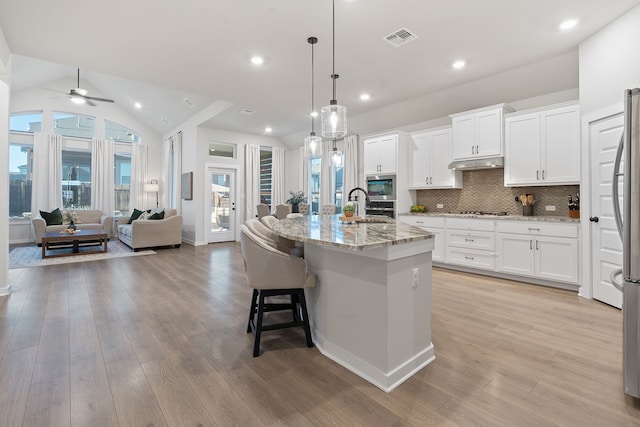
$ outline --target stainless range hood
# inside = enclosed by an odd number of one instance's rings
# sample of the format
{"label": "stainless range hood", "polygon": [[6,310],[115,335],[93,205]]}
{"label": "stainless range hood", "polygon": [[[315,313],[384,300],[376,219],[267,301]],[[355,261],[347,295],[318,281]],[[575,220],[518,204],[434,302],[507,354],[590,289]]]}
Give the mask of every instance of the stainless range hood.
{"label": "stainless range hood", "polygon": [[504,168],[504,157],[491,157],[493,158],[477,159],[471,159],[451,162],[448,166],[449,169],[460,170],[476,170],[498,168]]}

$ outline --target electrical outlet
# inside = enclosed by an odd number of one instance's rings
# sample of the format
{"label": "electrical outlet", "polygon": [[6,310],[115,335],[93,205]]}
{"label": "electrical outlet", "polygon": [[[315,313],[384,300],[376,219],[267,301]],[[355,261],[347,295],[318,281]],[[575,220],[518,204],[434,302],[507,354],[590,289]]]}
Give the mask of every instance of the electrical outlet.
{"label": "electrical outlet", "polygon": [[419,268],[415,267],[417,268],[413,268],[412,273],[412,287],[417,287],[419,282]]}
{"label": "electrical outlet", "polygon": [[545,208],[546,211],[554,211],[556,210],[556,206],[552,205],[546,205]]}
{"label": "electrical outlet", "polygon": [[443,204],[438,204],[436,205],[437,209],[443,209]]}

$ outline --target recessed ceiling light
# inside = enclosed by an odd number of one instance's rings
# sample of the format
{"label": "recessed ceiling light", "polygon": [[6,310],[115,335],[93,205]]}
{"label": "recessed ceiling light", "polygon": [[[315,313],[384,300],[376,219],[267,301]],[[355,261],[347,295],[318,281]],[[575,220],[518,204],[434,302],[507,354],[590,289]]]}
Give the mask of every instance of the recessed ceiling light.
{"label": "recessed ceiling light", "polygon": [[370,95],[366,93],[364,93],[360,95],[360,99],[363,101],[367,101],[370,100]]}
{"label": "recessed ceiling light", "polygon": [[134,104],[135,108],[140,109],[142,108],[142,106],[140,102],[135,102]]}
{"label": "recessed ceiling light", "polygon": [[465,67],[466,63],[464,60],[456,60],[452,65],[453,68],[456,69],[461,69]]}
{"label": "recessed ceiling light", "polygon": [[255,56],[251,58],[251,62],[255,65],[261,65],[264,63],[264,59],[262,57],[258,56]]}
{"label": "recessed ceiling light", "polygon": [[266,127],[265,129],[265,133],[270,133],[272,132],[272,128],[270,127]]}
{"label": "recessed ceiling light", "polygon": [[575,27],[577,25],[578,21],[577,19],[568,19],[564,21],[559,25],[560,30],[566,31],[571,29]]}

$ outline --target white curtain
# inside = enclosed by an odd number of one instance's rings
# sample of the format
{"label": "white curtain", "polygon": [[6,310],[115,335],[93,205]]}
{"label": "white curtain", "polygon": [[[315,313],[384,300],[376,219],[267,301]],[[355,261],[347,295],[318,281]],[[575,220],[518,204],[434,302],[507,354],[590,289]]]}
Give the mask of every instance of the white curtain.
{"label": "white curtain", "polygon": [[305,194],[308,198],[308,203],[311,204],[310,194],[308,193],[309,189],[308,183],[309,157],[306,156],[306,151],[303,145],[299,150],[299,162],[300,166],[299,183],[299,187]]}
{"label": "white curtain", "polygon": [[62,139],[60,135],[53,134],[35,133],[34,138],[33,165],[32,192],[32,217],[39,217],[39,210],[50,211],[56,208],[62,208]]}
{"label": "white curtain", "polygon": [[[246,219],[255,218],[257,214],[257,206],[260,202],[260,145],[248,144],[245,147],[245,186],[246,202],[245,200]],[[275,206],[272,200],[272,208]]]}
{"label": "white curtain", "polygon": [[180,204],[181,192],[182,156],[182,132],[178,132],[177,134],[170,137],[164,142],[164,149],[162,177],[160,181],[160,188],[162,195],[163,206],[176,209],[179,215],[181,212],[181,202]]}
{"label": "white curtain", "polygon": [[[343,203],[347,201],[348,192],[354,188],[359,186],[358,171],[358,135],[349,135],[344,138],[344,149],[343,188]],[[359,202],[360,206],[358,212],[364,212],[364,201],[361,196]]]}
{"label": "white curtain", "polygon": [[322,206],[326,204],[334,204],[334,196],[332,190],[331,156],[332,150],[332,141],[323,141],[323,145],[321,158],[320,189],[320,197],[319,210],[321,210]]}
{"label": "white curtain", "polygon": [[140,143],[133,143],[131,146],[132,150],[131,157],[130,206],[131,210],[135,209],[143,209],[147,207],[146,199],[147,195],[144,191],[144,184],[147,183],[147,146]]}
{"label": "white curtain", "polygon": [[281,147],[272,147],[272,192],[271,194],[272,206],[285,203],[288,197],[285,194],[285,148]]}
{"label": "white curtain", "polygon": [[92,140],[92,158],[91,179],[91,207],[94,209],[99,209],[106,215],[114,215],[115,203],[114,189],[115,185],[114,180],[114,145],[113,141],[94,138]]}

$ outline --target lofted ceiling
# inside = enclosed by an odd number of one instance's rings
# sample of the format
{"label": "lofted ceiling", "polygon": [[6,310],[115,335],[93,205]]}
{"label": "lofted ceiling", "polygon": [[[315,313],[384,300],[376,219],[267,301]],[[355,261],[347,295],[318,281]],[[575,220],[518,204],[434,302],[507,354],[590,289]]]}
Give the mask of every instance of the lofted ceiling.
{"label": "lofted ceiling", "polygon": [[[75,78],[76,68],[81,68],[81,79],[94,89],[89,95],[110,98],[162,135],[214,102],[228,103],[230,107],[203,122],[205,126],[263,136],[266,126],[273,128],[272,136],[281,138],[310,129],[311,53],[307,38],[314,35],[320,40],[315,47],[316,110],[331,100],[332,36],[332,0],[236,0],[232,2],[196,0],[185,2],[158,0],[152,2],[115,0],[107,2],[68,0],[49,2],[30,0],[1,0],[0,5],[0,24],[14,57],[12,64],[12,91],[38,87],[67,92],[71,87],[51,87],[52,81]],[[639,4],[640,0],[336,0],[336,44],[337,100],[348,108],[351,117],[576,50],[579,43],[622,14]],[[388,43],[384,37],[404,27],[418,38],[397,48]],[[578,18],[579,24],[573,31],[562,32],[557,26],[566,18]],[[264,64],[256,67],[249,60],[254,55],[264,56]],[[452,62],[464,58],[467,67],[454,71]],[[358,97],[366,91],[372,98],[365,102]],[[189,98],[195,106],[186,106],[183,98]],[[143,105],[139,111],[132,106],[137,101]],[[242,110],[253,110],[254,114],[242,114]]]}

